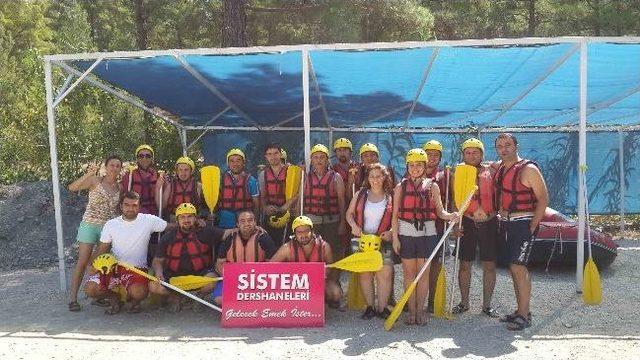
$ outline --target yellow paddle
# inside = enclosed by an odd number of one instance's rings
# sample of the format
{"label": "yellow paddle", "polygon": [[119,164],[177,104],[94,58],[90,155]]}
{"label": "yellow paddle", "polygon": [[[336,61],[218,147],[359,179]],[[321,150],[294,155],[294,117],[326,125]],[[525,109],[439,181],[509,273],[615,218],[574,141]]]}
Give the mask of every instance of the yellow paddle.
{"label": "yellow paddle", "polygon": [[326,265],[327,268],[334,268],[358,273],[361,272],[374,272],[378,271],[382,268],[383,264],[382,254],[378,251],[367,251],[365,252],[358,252],[344,258],[332,264]]}
{"label": "yellow paddle", "polygon": [[[445,265],[445,257],[447,242],[445,239],[444,247],[442,253],[441,267],[438,275],[435,288],[433,302],[433,306],[434,316],[440,318],[446,317],[446,291],[447,287]],[[448,204],[449,204],[450,170],[451,168],[448,164],[445,168],[446,183],[445,190],[445,202],[444,206],[446,211],[449,211]]]}
{"label": "yellow paddle", "polygon": [[[466,196],[472,188],[477,188],[476,184],[477,180],[477,167],[465,164],[457,164],[454,175],[454,201],[457,208],[460,209],[465,200]],[[456,288],[459,268],[459,258],[457,253],[460,248],[460,236],[458,236],[456,240],[456,255],[454,261],[454,271],[449,301],[449,314],[453,306],[454,293]],[[462,228],[462,217],[465,211],[460,211],[461,216],[458,226]]]}
{"label": "yellow paddle", "polygon": [[[585,204],[587,224],[586,228],[588,241],[588,260],[584,267],[582,291],[583,302],[588,305],[599,305],[602,301],[602,290],[599,272],[595,263],[592,257],[592,248],[590,228],[589,224],[588,195],[586,184],[586,176],[582,175],[585,200],[586,204]],[[580,170],[586,175],[586,165],[581,165]]]}
{"label": "yellow paddle", "polygon": [[285,199],[288,201],[298,192],[302,175],[302,168],[298,166],[292,164],[288,166],[286,175],[285,186]]}
{"label": "yellow paddle", "polygon": [[155,277],[150,275],[143,271],[134,267],[134,266],[122,262],[118,262],[118,265],[122,266],[127,269],[148,279],[159,283],[175,291],[196,301],[204,305],[220,312],[222,312],[222,309],[208,302],[173,285],[164,281],[162,281]]}
{"label": "yellow paddle", "polygon": [[213,277],[193,275],[187,275],[183,276],[178,276],[169,278],[169,283],[181,289],[186,291],[193,290],[201,288],[206,285],[216,282],[223,279],[220,277]]}
{"label": "yellow paddle", "polygon": [[220,188],[220,168],[213,165],[203,167],[200,171],[203,195],[208,208],[209,208],[210,214],[213,214],[214,209],[218,201],[219,194]]}
{"label": "yellow paddle", "polygon": [[[426,270],[430,263],[445,240],[454,227],[452,222],[448,227],[431,254],[415,278],[410,285],[405,291],[403,295],[394,308],[389,317],[385,320],[384,325],[385,330],[390,330],[397,320],[402,312],[403,308],[408,301],[415,289],[419,280]],[[468,205],[474,193],[478,189],[475,185],[468,194],[460,210],[460,214],[462,214]]]}

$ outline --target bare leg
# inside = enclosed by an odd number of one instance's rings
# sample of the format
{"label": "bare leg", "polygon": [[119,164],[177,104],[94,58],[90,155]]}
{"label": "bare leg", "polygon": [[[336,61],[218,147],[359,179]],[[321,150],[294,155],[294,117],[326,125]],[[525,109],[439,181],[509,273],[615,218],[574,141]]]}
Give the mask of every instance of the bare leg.
{"label": "bare leg", "polygon": [[78,256],[78,261],[75,267],[72,277],[71,285],[70,302],[77,302],[77,297],[81,283],[92,254],[94,246],[93,244],[79,243]]}
{"label": "bare leg", "polygon": [[372,272],[365,272],[359,274],[360,290],[365,299],[368,306],[374,306],[374,295],[373,276],[374,276]]}
{"label": "bare leg", "polygon": [[[513,264],[510,264],[508,270],[511,277],[515,295],[516,299],[516,303],[517,302],[520,296],[519,293],[519,289],[516,283],[516,281],[514,275],[514,271],[513,273],[511,266],[512,268]],[[518,312],[518,304],[516,304],[516,312]]]}
{"label": "bare leg", "polygon": [[[425,324],[427,316],[423,309],[425,301],[427,298],[429,290],[429,276],[422,276],[418,281],[416,291],[416,307],[417,311],[416,316],[416,323],[420,325]],[[416,263],[416,272],[423,266],[427,259],[419,258]],[[429,271],[430,263],[425,271],[428,273]]]}
{"label": "bare leg", "polygon": [[327,279],[325,285],[325,296],[327,301],[332,302],[337,302],[341,300],[342,296],[342,291],[340,287],[337,282],[333,281],[334,280]]}
{"label": "bare leg", "polygon": [[469,299],[471,276],[471,266],[472,266],[470,261],[461,260],[460,262],[458,278],[461,296],[461,302],[467,309],[469,306]]}
{"label": "bare leg", "polygon": [[392,291],[393,267],[392,265],[384,265],[382,269],[375,273],[375,277],[377,285],[378,294],[377,301],[377,311],[382,312],[386,307],[388,303],[388,298]]}
{"label": "bare leg", "polygon": [[496,263],[492,261],[482,261],[483,273],[483,308],[491,307],[491,303],[492,297],[494,291],[496,280]]}
{"label": "bare leg", "polygon": [[[403,284],[405,291],[409,288],[411,284],[414,280],[417,274],[417,259],[402,259],[402,263],[403,269],[404,280]],[[408,309],[407,319],[406,324],[415,324],[416,318],[416,294],[414,291],[409,298],[407,303]]]}
{"label": "bare leg", "polygon": [[531,281],[528,270],[525,266],[521,265],[511,264],[510,266],[515,286],[517,288],[516,295],[518,306],[517,312],[525,318],[528,317],[530,301],[531,287]]}
{"label": "bare leg", "polygon": [[130,301],[132,306],[132,312],[138,312],[139,310],[140,302],[146,298],[148,294],[149,289],[147,284],[132,284],[126,289],[127,293],[127,297]]}

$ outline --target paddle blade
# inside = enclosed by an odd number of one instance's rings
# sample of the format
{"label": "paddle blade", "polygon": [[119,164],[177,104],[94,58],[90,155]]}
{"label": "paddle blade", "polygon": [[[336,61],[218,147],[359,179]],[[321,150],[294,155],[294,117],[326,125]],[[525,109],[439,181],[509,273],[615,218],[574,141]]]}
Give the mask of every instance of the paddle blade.
{"label": "paddle blade", "polygon": [[203,195],[208,208],[212,213],[218,201],[220,186],[220,168],[213,165],[203,167],[200,171]]}
{"label": "paddle blade", "polygon": [[302,169],[298,166],[294,165],[290,165],[287,169],[285,184],[285,198],[287,201],[293,197],[298,191],[299,186],[301,179],[302,173]]}
{"label": "paddle blade", "polygon": [[179,276],[173,277],[169,279],[169,283],[183,290],[187,291],[192,290],[199,289],[206,285],[217,282],[218,278],[203,276],[189,275],[184,276]]}
{"label": "paddle blade", "polygon": [[378,251],[367,251],[365,252],[357,252],[341,260],[327,266],[327,268],[335,268],[352,272],[374,272],[378,271],[382,268],[383,264],[382,254]]}
{"label": "paddle blade", "polygon": [[363,296],[360,288],[359,279],[359,275],[356,273],[351,273],[348,286],[347,295],[347,303],[348,309],[353,310],[362,310],[366,308],[366,301]]}
{"label": "paddle blade", "polygon": [[599,305],[602,301],[602,293],[601,282],[598,270],[596,265],[591,257],[590,257],[585,265],[584,272],[583,282],[582,287],[582,294],[584,303],[590,305]]}
{"label": "paddle blade", "polygon": [[477,168],[473,166],[464,164],[460,164],[456,166],[454,177],[454,201],[457,208],[460,209],[470,191],[476,186],[477,174]]}
{"label": "paddle blade", "polygon": [[436,283],[435,291],[434,296],[434,316],[441,318],[445,318],[446,316],[445,308],[446,300],[446,279],[444,267],[441,267]]}
{"label": "paddle blade", "polygon": [[398,301],[393,310],[389,316],[384,323],[384,329],[388,331],[392,328],[402,312],[404,307],[408,301],[411,295],[414,291],[418,282],[413,281],[404,293],[400,300]]}

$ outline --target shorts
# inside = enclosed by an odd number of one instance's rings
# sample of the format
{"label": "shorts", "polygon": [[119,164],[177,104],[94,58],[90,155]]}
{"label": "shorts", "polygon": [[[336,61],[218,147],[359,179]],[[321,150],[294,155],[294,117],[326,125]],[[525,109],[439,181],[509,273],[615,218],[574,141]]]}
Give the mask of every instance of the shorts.
{"label": "shorts", "polygon": [[476,257],[476,249],[479,248],[480,261],[490,261],[495,262],[497,258],[498,219],[495,217],[485,222],[476,222],[466,216],[462,218],[463,234],[460,241],[460,251],[455,250],[459,259],[465,261],[475,261]]}
{"label": "shorts", "polygon": [[76,240],[81,243],[90,244],[94,245],[98,243],[103,225],[94,224],[82,221],[79,226],[78,229]]}
{"label": "shorts", "polygon": [[522,265],[526,266],[528,263],[533,244],[537,231],[532,234],[529,228],[532,219],[528,217],[526,218],[504,221],[500,222],[499,236],[504,242],[505,249],[507,260],[509,264]]}
{"label": "shorts", "polygon": [[400,257],[403,259],[429,258],[433,252],[437,244],[439,239],[436,235],[420,237],[414,237],[399,235],[400,245]]}
{"label": "shorts", "polygon": [[344,257],[345,251],[345,247],[343,243],[342,239],[338,234],[338,230],[339,222],[334,222],[332,223],[323,223],[318,225],[314,224],[314,231],[321,236],[323,240],[327,242],[330,246],[332,251],[334,261],[340,260]]}
{"label": "shorts", "polygon": [[[118,276],[108,276],[107,280],[108,284],[106,285],[108,290],[112,290],[118,286],[122,286],[128,290],[131,285],[148,285],[149,280],[145,277],[126,269],[125,267],[118,266],[117,271]],[[101,285],[101,277],[99,273],[98,273],[91,276],[88,280],[89,282],[93,282]],[[139,269],[146,272],[146,269],[142,268],[137,268]]]}

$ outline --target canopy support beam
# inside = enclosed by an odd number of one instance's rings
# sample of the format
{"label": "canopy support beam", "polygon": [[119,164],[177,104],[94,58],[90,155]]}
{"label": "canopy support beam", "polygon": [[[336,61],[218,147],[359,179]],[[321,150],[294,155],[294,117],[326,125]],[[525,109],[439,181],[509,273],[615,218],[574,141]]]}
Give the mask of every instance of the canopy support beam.
{"label": "canopy support beam", "polygon": [[66,91],[74,77],[74,75],[72,74],[67,74],[65,81],[61,87],[56,91],[56,97],[54,100],[54,102],[58,100],[62,94]]}
{"label": "canopy support beam", "polygon": [[311,74],[314,86],[314,89],[317,94],[318,98],[319,104],[321,107],[326,126],[329,128],[331,128],[330,120],[328,114],[325,103],[322,96],[317,78],[313,65],[311,58],[309,56],[309,67]]}
{"label": "canopy support beam", "polygon": [[584,262],[584,249],[586,214],[586,200],[585,195],[586,175],[584,169],[586,169],[586,141],[587,105],[587,69],[588,65],[587,52],[587,40],[582,40],[579,45],[580,51],[579,86],[579,149],[578,174],[578,233],[576,257],[576,289],[577,293],[582,293],[583,272]]}
{"label": "canopy support beam", "polygon": [[77,80],[70,86],[60,95],[55,100],[52,105],[55,108],[74,88],[82,82],[84,78],[88,76],[97,65],[101,62],[103,58],[101,57],[100,57],[86,70],[81,74],[79,76]]}
{"label": "canopy support beam", "polygon": [[398,113],[407,109],[411,107],[411,103],[408,103],[398,108],[391,110],[373,118],[368,120],[366,120],[354,126],[349,128],[349,129],[353,129],[360,128],[369,123],[375,122],[379,120],[383,119],[388,116]]}
{"label": "canopy support beam", "polygon": [[[49,144],[50,156],[50,162],[52,173],[52,186],[54,202],[54,209],[56,229],[57,251],[58,259],[60,290],[67,293],[66,272],[66,267],[64,253],[64,243],[61,202],[60,185],[60,181],[58,167],[57,144],[57,137],[55,115],[55,107],[53,99],[52,78],[52,69],[50,61],[45,61],[44,65],[47,114]],[[69,88],[63,95],[68,93]]]}
{"label": "canopy support beam", "polygon": [[406,128],[408,125],[408,123],[412,116],[417,103],[425,85],[434,63],[439,53],[440,48],[435,48],[431,54],[429,61],[425,69],[420,83],[411,105],[409,112],[404,122],[403,128]]}
{"label": "canopy support beam", "polygon": [[305,172],[309,172],[310,160],[310,141],[311,143],[310,134],[311,130],[310,123],[310,112],[309,89],[309,53],[306,48],[302,50],[302,79],[303,101],[303,116],[304,138],[304,150]]}
{"label": "canopy support beam", "polygon": [[[205,123],[205,127],[211,124],[220,117],[227,111],[232,108],[228,106],[227,107],[217,114],[213,116],[210,120]],[[207,128],[202,131],[202,133],[197,136],[186,148],[187,150],[194,146],[205,134],[211,130],[211,129]],[[184,130],[188,130],[190,129],[186,129]]]}
{"label": "canopy support beam", "polygon": [[[272,130],[275,128],[281,127],[286,124],[294,120],[303,116],[305,112],[300,112],[296,114],[273,125],[273,126],[261,128],[264,130]],[[310,113],[320,108],[321,107],[320,105],[316,105],[310,109]]]}
{"label": "canopy support beam", "polygon": [[239,115],[259,128],[259,124],[230,100],[214,85],[199,72],[195,69],[179,54],[175,53],[173,55],[178,61],[184,69],[188,72],[195,78],[213,94],[229,106]]}
{"label": "canopy support beam", "polygon": [[553,73],[573,55],[580,48],[581,44],[585,41],[581,41],[580,43],[573,46],[558,60],[550,67],[539,77],[531,84],[515,99],[509,103],[504,106],[500,112],[493,118],[482,125],[482,127],[486,127],[494,123],[504,116],[507,112],[523,99],[540,84],[549,76]]}

